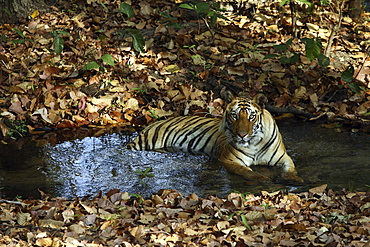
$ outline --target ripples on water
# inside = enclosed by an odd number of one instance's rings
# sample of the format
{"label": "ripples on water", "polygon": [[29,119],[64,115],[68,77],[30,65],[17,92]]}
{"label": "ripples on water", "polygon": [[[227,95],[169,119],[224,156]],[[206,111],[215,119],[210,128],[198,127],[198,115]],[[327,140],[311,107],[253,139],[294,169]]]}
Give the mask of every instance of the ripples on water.
{"label": "ripples on water", "polygon": [[[224,196],[233,190],[256,193],[262,190],[273,191],[281,189],[288,190],[305,190],[316,185],[328,183],[330,188],[338,190],[344,187],[354,189],[366,190],[370,182],[370,140],[368,135],[349,133],[337,133],[332,130],[323,129],[314,124],[291,120],[279,121],[280,128],[290,155],[294,159],[299,173],[307,183],[305,186],[294,187],[282,184],[274,183],[266,185],[246,184],[242,177],[228,173],[221,165],[207,157],[178,153],[137,152],[123,149],[133,137],[120,133],[105,135],[101,137],[87,137],[80,140],[68,141],[52,146],[36,147],[34,143],[25,144],[25,148],[18,150],[5,146],[0,151],[0,179],[3,195],[13,197],[19,195],[26,197],[33,196],[38,196],[37,188],[54,196],[74,197],[79,196],[94,195],[101,191],[106,192],[115,188],[132,193],[140,193],[145,196],[155,193],[162,189],[175,189],[186,195],[194,192],[198,195],[204,197],[210,194]],[[154,177],[141,177],[137,170],[143,171],[151,166]],[[263,168],[262,172],[267,170]]]}

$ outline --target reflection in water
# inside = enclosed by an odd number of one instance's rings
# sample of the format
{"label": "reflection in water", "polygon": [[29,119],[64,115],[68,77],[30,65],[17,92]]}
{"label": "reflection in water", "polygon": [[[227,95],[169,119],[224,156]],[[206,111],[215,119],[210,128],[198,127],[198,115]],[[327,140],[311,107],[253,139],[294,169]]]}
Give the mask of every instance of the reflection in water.
{"label": "reflection in water", "polygon": [[40,195],[37,189],[45,190],[50,186],[45,175],[41,169],[43,167],[44,163],[42,159],[43,155],[39,147],[37,147],[36,143],[26,139],[22,139],[7,145],[0,145],[0,195],[13,197],[20,196],[27,197]]}
{"label": "reflection in water", "polygon": [[[111,134],[100,137],[86,137],[81,140],[67,141],[54,146],[48,145],[42,148],[37,148],[33,143],[25,144],[25,148],[19,150],[4,146],[0,151],[0,186],[4,187],[3,194],[10,196],[22,195],[23,197],[38,196],[37,188],[54,196],[79,197],[97,194],[100,190],[106,192],[115,188],[132,193],[140,193],[145,196],[155,193],[162,189],[175,189],[186,195],[193,193],[203,197],[213,193],[223,197],[232,190],[257,193],[261,190],[274,191],[279,189],[292,190],[306,190],[311,187],[328,182],[330,188],[338,190],[344,187],[353,189],[366,190],[366,185],[370,185],[370,153],[369,136],[350,133],[336,133],[331,130],[324,129],[314,124],[296,121],[291,119],[278,122],[289,153],[295,162],[299,173],[305,181],[307,185],[296,187],[292,187],[276,183],[261,185],[251,184],[247,185],[242,177],[227,172],[221,165],[207,157],[178,153],[135,152],[130,150],[125,150],[124,146],[134,137],[121,133]],[[153,169],[152,173],[156,177],[141,177],[137,170],[142,171],[149,167]]]}

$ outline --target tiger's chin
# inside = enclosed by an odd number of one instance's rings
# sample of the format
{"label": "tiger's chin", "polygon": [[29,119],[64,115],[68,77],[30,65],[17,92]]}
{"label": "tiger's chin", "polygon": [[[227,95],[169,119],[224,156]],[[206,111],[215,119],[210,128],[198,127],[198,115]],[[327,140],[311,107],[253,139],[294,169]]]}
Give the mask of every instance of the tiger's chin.
{"label": "tiger's chin", "polygon": [[249,137],[240,138],[239,136],[233,136],[232,138],[232,142],[234,142],[236,146],[247,148],[251,146],[252,145],[254,145],[262,140],[263,136],[259,133],[256,134]]}
{"label": "tiger's chin", "polygon": [[237,146],[241,147],[245,147],[245,148],[250,146],[250,140],[234,140],[234,142],[236,145]]}

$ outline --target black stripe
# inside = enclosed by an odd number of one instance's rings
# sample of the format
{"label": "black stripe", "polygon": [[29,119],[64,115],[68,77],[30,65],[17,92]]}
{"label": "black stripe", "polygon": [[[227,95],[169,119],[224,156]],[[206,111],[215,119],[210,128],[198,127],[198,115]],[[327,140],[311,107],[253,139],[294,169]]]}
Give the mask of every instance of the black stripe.
{"label": "black stripe", "polygon": [[[172,146],[174,143],[174,138],[176,135],[181,133],[181,131],[175,127],[183,122],[183,121],[188,119],[188,117],[178,117],[180,118],[175,118],[173,119],[174,121],[168,125],[164,132],[165,137],[164,138],[163,145],[168,146]],[[170,140],[171,135],[172,136],[172,133],[176,133],[175,134]]]}
{"label": "black stripe", "polygon": [[277,162],[275,162],[273,166],[277,165],[283,157],[285,155],[285,151],[280,157]]}
{"label": "black stripe", "polygon": [[266,153],[269,147],[270,147],[277,137],[276,130],[277,130],[276,125],[272,125],[274,126],[273,132],[268,141],[260,150],[256,155],[257,160],[261,159],[259,158],[262,157]]}
{"label": "black stripe", "polygon": [[[217,133],[219,131],[218,128],[215,128],[212,133],[210,133],[207,139],[207,140],[204,141],[202,147],[199,148],[199,151],[203,153],[205,153],[204,151],[207,146],[208,146],[210,141]],[[216,143],[212,143],[212,147],[216,146]],[[213,147],[211,151],[212,153],[213,149]],[[213,153],[209,154],[207,155],[213,155],[211,154]],[[211,127],[214,128],[214,127],[215,126]]]}
{"label": "black stripe", "polygon": [[136,148],[136,150],[138,150],[142,151],[142,138],[140,134],[137,136],[137,142],[135,146]]}
{"label": "black stripe", "polygon": [[[200,142],[204,141],[204,136],[215,126],[209,126],[211,127],[203,128],[205,129],[194,138],[189,141],[187,149],[193,153],[193,151],[199,151],[202,150],[197,148],[200,144]],[[208,138],[208,139],[212,137],[212,134],[210,134]],[[207,146],[207,142],[202,142],[206,144]],[[204,148],[204,145],[203,146]]]}
{"label": "black stripe", "polygon": [[[240,151],[239,152],[241,151],[239,150],[235,148],[236,149],[232,149],[230,150],[231,154],[233,154],[235,158],[239,160],[239,162],[240,160],[242,164],[246,164],[243,159],[244,158],[239,157],[238,153],[234,152],[236,151]],[[242,153],[248,157],[249,157],[251,156],[247,156],[249,155],[243,152],[240,153]],[[253,161],[253,157],[251,157],[252,159]]]}
{"label": "black stripe", "polygon": [[270,158],[270,159],[267,164],[270,165],[270,164],[278,151],[281,144],[281,140],[276,146],[276,147],[273,153]]}
{"label": "black stripe", "polygon": [[194,117],[193,121],[187,121],[181,130],[177,133],[176,134],[173,139],[173,142],[176,143],[182,138],[182,141],[178,144],[181,146],[183,146],[186,142],[188,138],[188,136],[198,131],[204,131],[200,129],[202,129],[202,125],[208,124],[209,123],[213,121],[212,119],[208,118],[203,119],[203,118],[198,117]]}
{"label": "black stripe", "polygon": [[236,146],[235,146],[233,142],[228,142],[229,145],[233,147],[232,148],[240,153],[241,153],[246,156],[252,159],[254,159],[254,156],[245,152],[242,150],[241,150]]}

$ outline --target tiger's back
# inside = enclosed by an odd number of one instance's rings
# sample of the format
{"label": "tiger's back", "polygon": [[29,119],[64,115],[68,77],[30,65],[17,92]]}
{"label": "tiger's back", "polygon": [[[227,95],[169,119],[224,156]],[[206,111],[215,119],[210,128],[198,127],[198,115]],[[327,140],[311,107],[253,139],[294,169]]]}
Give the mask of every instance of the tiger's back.
{"label": "tiger's back", "polygon": [[150,125],[141,132],[132,143],[127,146],[130,149],[140,151],[149,150],[161,152],[185,152],[193,154],[207,155],[218,159],[217,155],[220,151],[219,146],[214,144],[220,139],[224,138],[222,132],[219,131],[220,119],[195,116],[184,116],[156,122]]}

